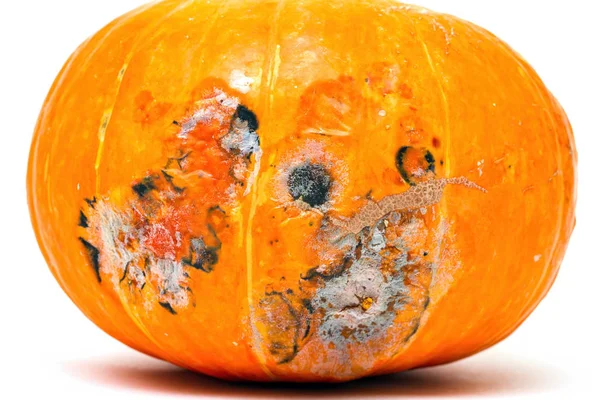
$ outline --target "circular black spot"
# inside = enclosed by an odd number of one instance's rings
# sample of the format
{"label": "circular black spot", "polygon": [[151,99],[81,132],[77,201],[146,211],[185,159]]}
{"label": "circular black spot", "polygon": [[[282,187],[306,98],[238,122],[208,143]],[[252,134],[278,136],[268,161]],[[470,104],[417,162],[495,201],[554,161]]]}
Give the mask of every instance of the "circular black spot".
{"label": "circular black spot", "polygon": [[297,167],[290,173],[287,181],[288,189],[290,194],[294,200],[301,200],[308,204],[312,207],[316,207],[322,205],[328,201],[332,183],[330,175],[326,168],[320,164],[314,164],[308,163]]}
{"label": "circular black spot", "polygon": [[408,156],[412,157],[416,154],[420,160],[422,160],[419,170],[435,173],[435,159],[432,153],[428,150],[424,148],[418,149],[411,146],[403,146],[397,151],[395,158],[395,163],[397,168],[405,182],[411,185],[415,185],[416,171],[410,169],[404,164]]}

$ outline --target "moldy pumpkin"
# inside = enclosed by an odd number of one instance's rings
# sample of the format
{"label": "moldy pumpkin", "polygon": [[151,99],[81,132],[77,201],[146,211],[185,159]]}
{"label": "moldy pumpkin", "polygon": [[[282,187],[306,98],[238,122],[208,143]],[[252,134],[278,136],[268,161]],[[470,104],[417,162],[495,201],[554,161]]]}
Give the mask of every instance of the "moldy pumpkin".
{"label": "moldy pumpkin", "polygon": [[531,313],[553,283],[574,224],[576,151],[567,117],[531,67],[505,44],[485,30],[461,20],[392,1],[168,0],[142,7],[112,22],[80,47],[68,61],[51,90],[41,114],[32,145],[28,179],[30,211],[40,246],[57,281],[83,312],[107,333],[137,350],[195,371],[226,379],[305,381],[342,381],[453,361],[485,349],[506,337]]}

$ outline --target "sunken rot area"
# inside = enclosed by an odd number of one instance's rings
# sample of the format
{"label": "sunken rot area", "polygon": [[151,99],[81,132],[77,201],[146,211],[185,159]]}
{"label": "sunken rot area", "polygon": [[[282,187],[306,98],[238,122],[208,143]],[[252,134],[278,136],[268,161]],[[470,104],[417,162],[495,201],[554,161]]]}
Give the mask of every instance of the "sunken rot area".
{"label": "sunken rot area", "polygon": [[[232,1],[226,2],[166,1],[149,4],[117,20],[81,46],[64,67],[42,110],[31,149],[28,180],[29,206],[39,244],[55,277],[77,306],[103,330],[135,349],[189,369],[225,379],[265,381],[342,381],[453,361],[493,345],[511,333],[546,295],[561,263],[574,222],[576,152],[568,120],[559,105],[526,62],[490,33],[464,21],[392,1]],[[370,35],[356,34],[358,26]]]}

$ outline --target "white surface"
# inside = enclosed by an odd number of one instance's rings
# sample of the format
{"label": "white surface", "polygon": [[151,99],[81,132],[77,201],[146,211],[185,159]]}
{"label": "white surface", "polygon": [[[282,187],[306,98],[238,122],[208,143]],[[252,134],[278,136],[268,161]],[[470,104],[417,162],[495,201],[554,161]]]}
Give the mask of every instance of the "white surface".
{"label": "white surface", "polygon": [[251,398],[346,397],[450,398],[455,397],[529,399],[600,399],[598,384],[600,331],[598,290],[600,263],[597,253],[600,242],[599,226],[600,138],[600,37],[594,5],[597,0],[542,1],[414,0],[419,4],[473,21],[497,34],[520,52],[537,70],[568,112],[574,128],[580,157],[578,223],[558,280],[548,296],[530,318],[508,339],[484,353],[448,366],[333,388],[236,386],[197,376],[140,355],[105,335],[83,316],[61,291],[49,272],[38,249],[30,226],[25,195],[25,174],[29,145],[36,118],[50,84],[71,52],[81,41],[118,15],[140,4],[142,0],[1,0],[0,5],[0,150],[3,167],[0,203],[1,288],[0,345],[0,399],[99,399],[176,398],[180,395],[198,398]]}

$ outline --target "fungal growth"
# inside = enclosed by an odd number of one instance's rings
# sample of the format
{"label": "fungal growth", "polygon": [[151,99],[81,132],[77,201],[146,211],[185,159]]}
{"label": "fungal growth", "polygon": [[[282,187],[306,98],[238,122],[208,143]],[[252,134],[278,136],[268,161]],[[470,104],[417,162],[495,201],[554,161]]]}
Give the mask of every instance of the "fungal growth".
{"label": "fungal growth", "polygon": [[319,164],[307,163],[294,168],[289,175],[287,183],[289,192],[293,199],[302,201],[312,207],[317,207],[323,205],[328,201],[332,183],[329,173],[323,165]]}
{"label": "fungal growth", "polygon": [[99,258],[100,254],[98,249],[90,243],[82,238],[78,238],[83,245],[85,249],[89,259],[91,265],[97,278],[98,282],[101,282],[102,280],[100,273],[100,267]]}
{"label": "fungal growth", "polygon": [[217,268],[223,244],[220,236],[228,234],[227,209],[236,205],[239,197],[245,195],[257,173],[261,152],[258,132],[259,124],[256,115],[235,97],[218,88],[209,88],[195,104],[195,109],[191,115],[174,124],[179,130],[174,138],[176,146],[174,156],[169,158],[161,170],[148,172],[144,177],[133,182],[130,187],[90,200],[80,212],[78,223],[82,233],[80,240],[99,282],[106,277],[121,295],[142,299],[154,298],[158,306],[175,315],[195,304],[194,295],[188,283],[195,273],[208,274]]}
{"label": "fungal growth", "polygon": [[[398,340],[408,340],[415,330],[428,301],[428,289],[433,275],[433,266],[421,255],[414,256],[410,248],[410,236],[424,224],[417,215],[393,213],[364,229],[357,235],[347,235],[345,247],[350,249],[344,256],[342,266],[335,266],[333,274],[327,273],[327,268],[313,278],[317,280],[317,289],[312,301],[312,307],[323,316],[316,333],[327,343],[332,343],[336,349],[344,350],[349,343],[364,343],[382,338],[392,327]],[[395,325],[399,314],[404,314],[403,323]]]}
{"label": "fungal growth", "polygon": [[311,319],[310,315],[311,311],[310,305],[303,304],[302,298],[294,294],[292,290],[281,292],[272,290],[266,292],[264,298],[262,298],[257,308],[257,315],[256,322],[257,328],[265,332],[268,339],[267,348],[269,354],[277,364],[284,364],[290,362],[295,358],[298,352],[307,340],[311,327],[310,323]]}
{"label": "fungal growth", "polygon": [[426,149],[419,149],[409,146],[404,146],[399,149],[395,158],[397,168],[405,182],[414,187],[419,182],[423,182],[435,175],[435,160],[431,152]]}
{"label": "fungal growth", "polygon": [[[420,327],[422,317],[430,302],[430,289],[436,269],[435,261],[439,250],[439,222],[435,223],[425,210],[441,202],[446,186],[452,184],[486,191],[464,177],[452,178],[436,178],[435,173],[435,158],[428,149],[405,146],[397,151],[395,160],[400,174],[409,185],[407,190],[375,200],[368,194],[364,200],[365,204],[348,217],[339,216],[334,207],[321,207],[330,200],[333,180],[328,168],[319,161],[326,157],[312,148],[312,156],[301,150],[293,161],[288,163],[287,188],[292,199],[318,209],[321,216],[320,227],[307,242],[307,248],[315,252],[320,263],[299,276],[298,287],[267,292],[257,306],[258,325],[265,351],[274,362],[281,364],[292,362],[313,337],[325,345],[339,363],[349,358],[349,349],[356,345],[365,349],[366,358],[378,351],[385,351],[391,354],[413,337]],[[395,346],[381,346],[392,336]],[[310,209],[299,207],[304,213]]]}

